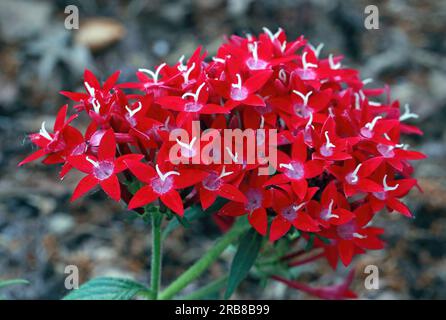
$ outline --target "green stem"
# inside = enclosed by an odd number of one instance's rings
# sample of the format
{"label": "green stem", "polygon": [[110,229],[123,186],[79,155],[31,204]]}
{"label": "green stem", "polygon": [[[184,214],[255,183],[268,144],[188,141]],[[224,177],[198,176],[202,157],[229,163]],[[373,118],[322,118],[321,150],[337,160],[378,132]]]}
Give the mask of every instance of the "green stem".
{"label": "green stem", "polygon": [[158,297],[158,294],[160,285],[161,271],[161,230],[162,214],[157,211],[152,212],[152,245],[151,268],[151,285],[152,297],[155,301]]}
{"label": "green stem", "polygon": [[228,277],[229,276],[224,276],[220,278],[197,290],[187,295],[180,297],[180,300],[196,300],[207,297],[211,294],[212,294],[219,290],[226,284]]}
{"label": "green stem", "polygon": [[212,248],[185,272],[178,278],[173,282],[163,291],[159,294],[158,298],[164,300],[171,299],[179,292],[183,289],[190,283],[200,276],[221,254],[232,242],[236,240],[245,229],[245,228],[235,226],[222,237]]}

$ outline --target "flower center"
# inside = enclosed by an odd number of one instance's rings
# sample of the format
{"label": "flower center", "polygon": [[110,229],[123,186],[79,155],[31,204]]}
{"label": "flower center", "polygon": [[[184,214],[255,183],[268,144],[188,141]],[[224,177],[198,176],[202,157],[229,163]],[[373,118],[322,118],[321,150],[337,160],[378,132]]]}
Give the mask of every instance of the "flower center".
{"label": "flower center", "polygon": [[382,201],[384,201],[386,198],[386,192],[373,192],[373,195],[378,199]]}
{"label": "flower center", "polygon": [[238,74],[236,75],[237,79],[237,83],[234,83],[231,85],[230,96],[232,100],[239,101],[245,100],[248,96],[249,95],[249,91],[244,87],[242,86],[242,82],[240,74]]}
{"label": "flower center", "polygon": [[379,144],[377,146],[378,153],[379,151],[383,157],[388,158],[393,158],[395,155],[394,151],[394,147],[389,145]]}
{"label": "flower center", "polygon": [[245,209],[250,212],[252,212],[257,209],[261,207],[262,205],[263,196],[260,190],[256,189],[249,189],[245,194],[248,201],[245,205]]}
{"label": "flower center", "polygon": [[214,171],[213,171],[206,177],[204,179],[202,183],[204,188],[210,191],[215,191],[219,189],[222,184],[222,181],[218,173]]}
{"label": "flower center", "polygon": [[152,180],[151,185],[154,191],[159,194],[164,194],[168,192],[172,189],[173,185],[173,177],[169,176],[163,180],[162,178],[156,178]]}
{"label": "flower center", "polygon": [[294,221],[297,217],[297,212],[294,207],[293,205],[283,208],[281,213],[283,218],[290,222]]}
{"label": "flower center", "polygon": [[189,102],[184,105],[184,111],[189,112],[196,112],[200,111],[203,107],[203,105],[199,103],[195,102]]}
{"label": "flower center", "polygon": [[93,167],[93,175],[99,180],[104,180],[110,177],[114,172],[114,167],[115,167],[113,162],[105,160],[106,161],[98,161]]}
{"label": "flower center", "polygon": [[257,59],[257,60],[252,57],[246,61],[246,65],[247,65],[249,69],[254,70],[263,70],[267,68],[268,64],[268,63],[263,60],[259,59]]}
{"label": "flower center", "polygon": [[246,99],[248,95],[249,94],[247,89],[243,87],[240,88],[236,87],[232,87],[231,89],[230,96],[232,100],[238,101],[242,101]]}
{"label": "flower center", "polygon": [[291,179],[299,180],[303,178],[304,176],[304,167],[302,163],[295,161],[290,162],[292,163],[286,164],[282,164],[278,165],[281,167],[285,167],[286,168],[285,173],[285,175]]}

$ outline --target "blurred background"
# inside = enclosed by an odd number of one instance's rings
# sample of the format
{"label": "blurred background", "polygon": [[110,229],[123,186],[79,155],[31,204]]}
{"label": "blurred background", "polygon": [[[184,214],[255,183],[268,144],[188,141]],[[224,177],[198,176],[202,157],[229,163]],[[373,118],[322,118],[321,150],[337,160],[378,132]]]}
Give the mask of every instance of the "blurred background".
{"label": "blurred background", "polygon": [[[57,93],[61,90],[81,90],[83,68],[91,68],[101,80],[119,68],[122,72],[121,81],[133,80],[137,67],[152,68],[162,60],[173,63],[183,54],[189,55],[200,43],[213,55],[225,35],[261,32],[263,25],[275,31],[280,25],[291,38],[304,34],[315,45],[324,42],[322,57],[332,53],[345,55],[345,65],[361,69],[363,78],[373,78],[376,85],[390,84],[392,97],[410,105],[420,116],[416,122],[426,133],[421,137],[409,137],[404,141],[430,156],[418,165],[416,174],[425,192],[413,191],[406,201],[416,214],[416,218],[411,220],[395,214],[381,216],[376,223],[387,228],[388,249],[361,256],[356,261],[357,275],[354,286],[361,298],[380,299],[446,299],[446,161],[446,54],[446,1],[298,0],[185,0],[171,1],[151,0],[71,1],[1,0],[0,8],[0,279],[23,278],[30,280],[30,285],[11,288],[0,293],[3,297],[13,299],[60,299],[64,294],[64,266],[72,264],[79,266],[81,283],[91,277],[108,275],[125,276],[149,282],[149,227],[99,192],[71,204],[68,199],[78,178],[73,176],[59,183],[56,168],[33,164],[17,169],[16,164],[33,149],[26,137],[27,133],[36,132],[45,119],[48,129],[59,107],[67,101]],[[212,243],[219,233],[211,221],[205,219],[192,225],[189,230],[176,230],[165,244],[163,284],[167,284],[198,258]],[[248,278],[233,297],[244,298],[300,299],[309,297],[272,282],[263,290],[255,280]],[[340,280],[346,270],[333,273],[324,262],[301,269],[299,278],[315,285],[329,284]],[[380,290],[365,290],[363,269],[368,264],[377,265],[380,271]],[[371,3],[379,7],[379,30],[367,30],[364,26],[364,8]],[[64,26],[66,5],[77,5],[80,18],[80,30],[67,30]],[[230,253],[201,278],[199,285],[226,272],[230,262]]]}

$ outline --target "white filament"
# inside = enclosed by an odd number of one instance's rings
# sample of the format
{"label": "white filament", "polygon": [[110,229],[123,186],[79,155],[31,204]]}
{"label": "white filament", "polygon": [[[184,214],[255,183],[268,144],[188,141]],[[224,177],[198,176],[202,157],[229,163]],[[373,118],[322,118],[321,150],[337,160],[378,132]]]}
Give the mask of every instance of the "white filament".
{"label": "white filament", "polygon": [[319,55],[321,51],[324,46],[324,43],[320,43],[316,48],[310,44],[309,47],[310,45],[310,47],[313,51],[316,57],[319,57]]}
{"label": "white filament", "polygon": [[194,137],[189,144],[185,143],[181,141],[177,138],[176,141],[180,146],[187,149],[188,150],[192,150],[193,148],[193,146],[197,139],[197,137]]}
{"label": "white filament", "polygon": [[48,132],[47,131],[45,127],[45,121],[43,121],[39,133],[41,136],[51,141],[52,139],[52,138]]}
{"label": "white filament", "polygon": [[215,62],[222,63],[223,65],[226,61],[225,60],[221,58],[214,57],[211,59]]}
{"label": "white filament", "polygon": [[286,73],[284,69],[280,69],[278,75],[279,79],[283,82],[286,82],[287,78]]}
{"label": "white filament", "polygon": [[91,87],[88,83],[89,82],[84,82],[84,84],[90,96],[94,98],[95,96],[95,92],[94,88]]}
{"label": "white filament", "polygon": [[373,120],[365,125],[365,127],[371,131],[372,131],[378,120],[382,119],[382,116],[376,116]]}
{"label": "white filament", "polygon": [[293,94],[294,93],[300,97],[303,101],[303,103],[306,107],[308,105],[308,101],[310,96],[312,95],[313,91],[310,91],[305,95],[302,93],[296,90],[293,90]]}
{"label": "white filament", "polygon": [[164,174],[160,171],[158,164],[156,164],[155,169],[156,167],[156,171],[161,180],[164,181],[170,176],[173,175],[180,175],[180,173],[175,171],[169,171]]}
{"label": "white filament", "polygon": [[230,175],[234,173],[230,171],[228,172],[225,171],[225,166],[223,166],[222,170],[219,176],[220,179]]}
{"label": "white filament", "polygon": [[236,163],[238,162],[238,154],[236,151],[234,155],[229,147],[226,147],[226,149],[232,160]]}
{"label": "white filament", "polygon": [[283,168],[283,167],[291,171],[294,171],[294,168],[291,163],[287,164],[282,163],[278,165],[280,166],[278,167]]}
{"label": "white filament", "polygon": [[353,183],[356,183],[358,180],[359,179],[357,174],[358,174],[360,167],[361,169],[362,163],[361,163],[359,164],[358,164],[354,171],[351,174],[351,178]]}
{"label": "white filament", "polygon": [[203,82],[199,87],[195,93],[191,93],[189,92],[182,95],[183,100],[184,99],[189,96],[193,98],[195,102],[198,102],[198,100],[200,92],[205,85],[205,82]]}
{"label": "white filament", "polygon": [[95,110],[95,113],[99,114],[100,112],[101,105],[100,104],[96,98],[95,97],[92,101],[94,112]]}
{"label": "white filament", "polygon": [[328,213],[326,217],[327,219],[334,218],[339,218],[339,216],[335,214],[332,214],[332,210],[334,202],[334,201],[332,198],[329,204],[328,211]]}
{"label": "white filament", "polygon": [[154,82],[154,83],[158,83],[158,79],[160,71],[166,66],[166,63],[163,63],[157,67],[156,71],[154,72],[148,69],[138,69],[138,71],[143,72],[149,74],[152,78]]}
{"label": "white filament", "polygon": [[334,63],[333,55],[331,54],[329,54],[329,59],[328,57],[330,67],[331,69],[335,69],[335,70],[340,68],[341,67],[341,63],[340,62],[336,63]]}
{"label": "white filament", "polygon": [[93,160],[87,156],[86,159],[87,161],[91,163],[94,167],[98,167],[99,165],[99,163],[98,162]]}
{"label": "white filament", "polygon": [[187,69],[187,71],[183,72],[182,76],[183,74],[184,83],[188,83],[189,81],[189,77],[191,73],[194,69],[195,67],[195,63],[193,63],[190,68]]}
{"label": "white filament", "polygon": [[304,202],[300,204],[296,206],[297,205],[293,205],[293,209],[297,212],[298,211],[307,204],[305,203],[307,202]]}
{"label": "white filament", "polygon": [[385,192],[389,191],[393,191],[397,189],[399,186],[399,184],[397,184],[394,186],[393,187],[388,185],[387,182],[387,175],[385,175],[383,179],[383,187]]}
{"label": "white filament", "polygon": [[132,117],[142,109],[142,105],[141,102],[138,102],[138,107],[132,110],[127,106],[125,107],[130,117]]}
{"label": "white filament", "polygon": [[306,56],[308,52],[304,52],[302,56],[302,61],[303,69],[308,69],[306,68],[313,67],[313,68],[317,67],[317,65],[312,63],[307,63],[306,58]]}
{"label": "white filament", "polygon": [[242,82],[240,74],[236,74],[237,79],[237,83],[233,83],[232,86],[232,87],[237,88],[241,90],[242,86]]}
{"label": "white filament", "polygon": [[419,115],[411,112],[409,104],[405,104],[404,107],[405,111],[404,112],[400,117],[399,120],[402,121],[412,118],[419,118]]}
{"label": "white filament", "polygon": [[325,131],[324,133],[326,140],[326,148],[328,149],[335,148],[336,146],[330,142],[330,137],[329,139],[328,131]]}

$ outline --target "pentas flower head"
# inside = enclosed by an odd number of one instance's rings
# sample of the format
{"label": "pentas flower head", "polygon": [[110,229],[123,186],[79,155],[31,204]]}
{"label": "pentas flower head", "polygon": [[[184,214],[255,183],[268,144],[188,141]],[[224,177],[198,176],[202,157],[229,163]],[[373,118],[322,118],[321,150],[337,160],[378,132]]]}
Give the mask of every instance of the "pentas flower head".
{"label": "pentas flower head", "polygon": [[[418,117],[406,104],[400,110],[400,102],[391,100],[388,88],[373,88],[370,79],[362,79],[358,70],[344,68],[341,55],[322,52],[323,44],[314,46],[302,36],[291,40],[282,29],[273,32],[266,28],[260,35],[231,36],[218,48],[216,56],[208,58],[200,46],[189,58],[182,56],[172,65],[162,62],[153,68],[141,67],[136,73],[136,82],[118,84],[119,70],[102,82],[87,69],[84,74],[83,92],[61,92],[74,103],[73,113],[68,117],[68,106],[61,107],[51,133],[43,123],[39,132],[30,135],[30,139],[39,149],[22,161],[20,165],[42,158],[45,164],[62,163],[61,178],[77,171],[85,173],[73,193],[73,201],[98,185],[114,200],[124,202],[129,208],[141,212],[153,205],[166,207],[180,216],[191,206],[198,206],[205,210],[222,203],[215,216],[219,225],[227,227],[234,219],[245,216],[253,228],[272,242],[292,242],[296,234],[322,252],[318,257],[325,257],[334,268],[340,259],[344,265],[349,265],[355,255],[383,248],[382,230],[373,226],[375,216],[384,210],[412,217],[412,213],[402,200],[418,182],[410,176],[415,172],[411,162],[425,158],[422,153],[412,150],[404,141],[404,134],[421,134],[420,130],[409,122]],[[316,289],[289,282],[293,286],[322,297],[350,297],[351,293],[342,286],[325,289]],[[278,157],[269,162],[269,170],[264,171],[260,160],[268,159],[265,152],[250,162],[251,151],[273,146]],[[222,134],[229,130],[254,133],[255,141],[234,141],[224,135],[221,140],[215,139],[215,133]],[[82,132],[73,125],[73,120],[82,115],[88,122],[87,130]],[[171,160],[171,148],[179,149],[180,161]],[[190,139],[183,140],[171,134],[178,131],[185,132]],[[273,130],[277,139],[272,139],[267,130]]]}

